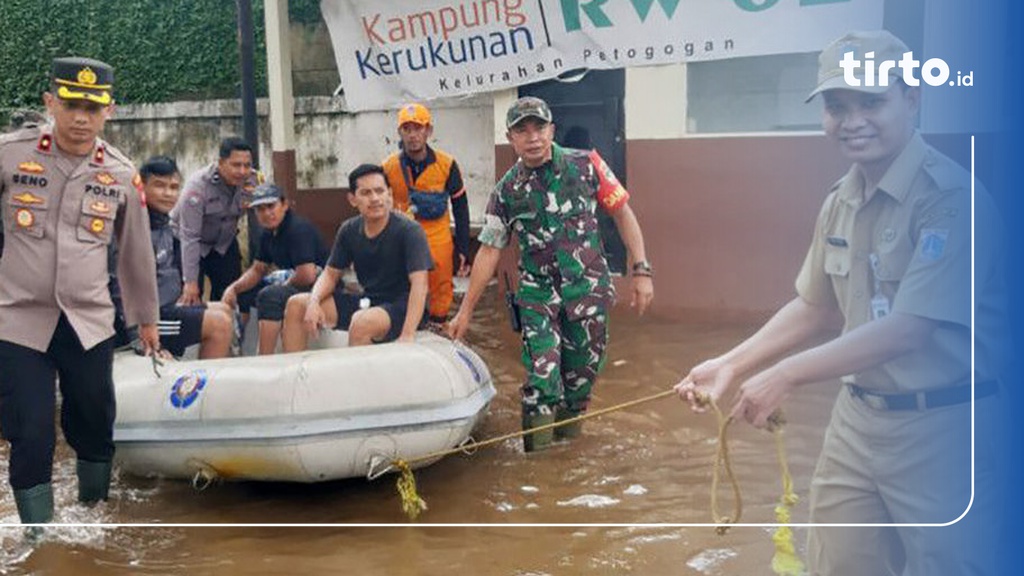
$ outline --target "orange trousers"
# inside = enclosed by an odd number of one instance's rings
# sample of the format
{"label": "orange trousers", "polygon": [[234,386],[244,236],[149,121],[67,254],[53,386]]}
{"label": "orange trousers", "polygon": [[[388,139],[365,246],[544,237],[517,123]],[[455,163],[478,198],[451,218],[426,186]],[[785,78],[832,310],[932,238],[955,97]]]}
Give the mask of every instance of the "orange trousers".
{"label": "orange trousers", "polygon": [[444,217],[434,220],[426,221],[418,220],[425,232],[434,266],[428,277],[429,286],[428,303],[428,312],[432,319],[438,321],[446,321],[453,299],[454,243],[449,224],[449,218]]}

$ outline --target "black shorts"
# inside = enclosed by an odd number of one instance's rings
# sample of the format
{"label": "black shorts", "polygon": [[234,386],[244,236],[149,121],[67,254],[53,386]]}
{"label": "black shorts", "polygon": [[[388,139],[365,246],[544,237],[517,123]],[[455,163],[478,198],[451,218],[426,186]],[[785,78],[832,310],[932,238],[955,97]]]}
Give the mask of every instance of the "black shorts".
{"label": "black shorts", "polygon": [[201,342],[203,317],[206,311],[206,304],[190,306],[169,306],[161,309],[158,324],[158,330],[162,347],[178,357],[182,356],[187,347]]}
{"label": "black shorts", "polygon": [[284,311],[288,300],[291,296],[303,292],[308,292],[311,287],[303,289],[297,288],[289,284],[270,284],[264,279],[253,288],[245,292],[238,294],[237,301],[240,312],[244,314],[250,313],[252,307],[256,306],[260,320],[282,321],[284,317]]}
{"label": "black shorts", "polygon": [[[407,295],[403,295],[394,301],[377,301],[371,299],[370,306],[384,308],[390,319],[390,329],[383,339],[377,340],[378,343],[394,341],[400,336],[405,321],[408,299]],[[347,330],[350,324],[352,316],[360,309],[359,301],[366,296],[345,293],[341,290],[336,290],[333,296],[338,315],[338,322],[334,329],[341,330]],[[424,313],[418,328],[422,329],[426,323],[426,313]]]}

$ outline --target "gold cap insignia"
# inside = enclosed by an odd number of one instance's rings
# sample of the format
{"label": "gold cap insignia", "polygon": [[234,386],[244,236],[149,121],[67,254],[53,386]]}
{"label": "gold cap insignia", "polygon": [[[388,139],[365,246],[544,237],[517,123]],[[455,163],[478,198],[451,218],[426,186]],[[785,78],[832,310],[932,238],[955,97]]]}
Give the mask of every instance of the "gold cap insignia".
{"label": "gold cap insignia", "polygon": [[12,199],[18,203],[31,205],[44,203],[44,199],[34,195],[29,192],[25,192],[13,196]]}
{"label": "gold cap insignia", "polygon": [[40,164],[36,162],[32,161],[27,161],[19,164],[18,166],[18,170],[23,172],[35,174],[40,174],[45,172],[45,168]]}
{"label": "gold cap insignia", "polygon": [[90,229],[93,233],[98,234],[103,232],[106,226],[104,220],[99,218],[94,218],[90,224]]}
{"label": "gold cap insignia", "polygon": [[28,209],[23,208],[16,211],[16,221],[19,227],[26,228],[31,227],[34,223],[34,214]]}
{"label": "gold cap insignia", "polygon": [[84,85],[95,85],[97,81],[97,76],[95,72],[89,67],[85,67],[78,72],[77,77],[77,82]]}

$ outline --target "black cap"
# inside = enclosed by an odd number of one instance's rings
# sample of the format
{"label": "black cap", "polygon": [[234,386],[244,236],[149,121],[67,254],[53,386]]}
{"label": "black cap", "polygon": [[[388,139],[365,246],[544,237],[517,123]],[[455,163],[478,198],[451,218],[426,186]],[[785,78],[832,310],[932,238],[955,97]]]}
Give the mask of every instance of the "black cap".
{"label": "black cap", "polygon": [[273,184],[263,184],[256,187],[253,192],[252,199],[249,204],[250,207],[255,207],[261,205],[274,203],[284,198],[283,191],[277,186]]}
{"label": "black cap", "polygon": [[113,67],[101,61],[85,58],[71,57],[53,59],[52,66],[51,80],[56,88],[56,96],[61,99],[68,100],[86,100],[105,106],[112,104],[113,80]]}

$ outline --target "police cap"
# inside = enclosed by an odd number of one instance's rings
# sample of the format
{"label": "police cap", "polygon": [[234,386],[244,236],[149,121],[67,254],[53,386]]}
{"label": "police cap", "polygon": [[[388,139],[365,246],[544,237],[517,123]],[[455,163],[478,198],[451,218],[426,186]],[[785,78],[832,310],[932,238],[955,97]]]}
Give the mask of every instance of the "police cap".
{"label": "police cap", "polygon": [[101,61],[85,58],[75,57],[55,58],[52,63],[51,81],[55,89],[55,95],[59,98],[65,100],[85,100],[105,106],[112,104],[113,80],[113,67]]}

